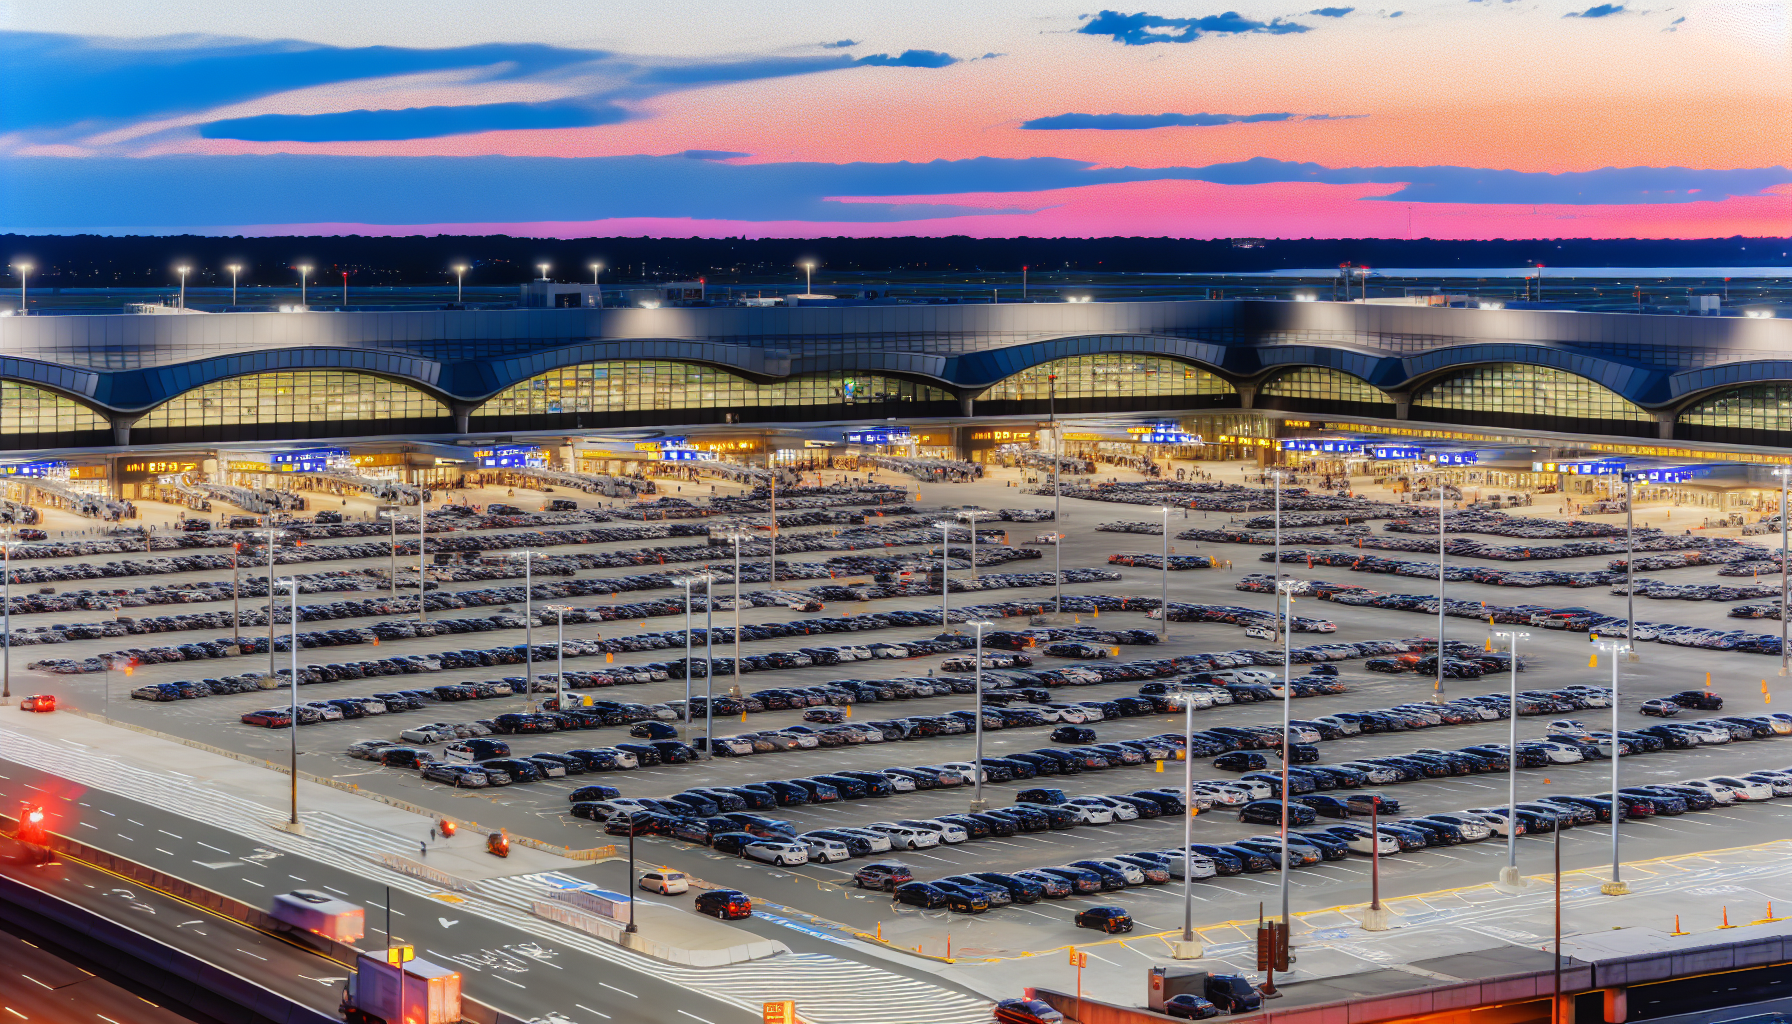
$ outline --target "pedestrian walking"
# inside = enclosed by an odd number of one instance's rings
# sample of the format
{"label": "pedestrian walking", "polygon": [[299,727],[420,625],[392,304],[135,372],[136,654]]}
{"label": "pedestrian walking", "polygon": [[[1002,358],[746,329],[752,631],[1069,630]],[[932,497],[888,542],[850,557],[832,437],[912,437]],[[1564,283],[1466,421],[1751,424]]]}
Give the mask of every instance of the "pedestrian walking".
{"label": "pedestrian walking", "polygon": [[427,858],[427,843],[420,840],[420,856]]}

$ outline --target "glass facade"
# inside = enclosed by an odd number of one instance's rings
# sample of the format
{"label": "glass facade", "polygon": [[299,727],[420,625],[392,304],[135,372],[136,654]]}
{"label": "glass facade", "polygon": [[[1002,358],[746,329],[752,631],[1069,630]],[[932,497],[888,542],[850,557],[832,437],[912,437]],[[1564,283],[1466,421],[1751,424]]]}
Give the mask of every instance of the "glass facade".
{"label": "glass facade", "polygon": [[[996,383],[976,399],[976,412],[993,415],[1047,411],[1055,392],[1056,410],[1067,413],[1237,406],[1238,394],[1232,385],[1209,371],[1165,357],[1108,353],[1055,360],[1029,368]],[[1056,376],[1055,386],[1048,378]]]}
{"label": "glass facade", "polygon": [[145,443],[316,438],[380,434],[453,431],[454,423],[449,407],[422,391],[380,377],[348,371],[308,370],[249,375],[212,382],[152,409],[131,428],[132,441]]}
{"label": "glass facade", "polygon": [[1676,437],[1682,439],[1747,444],[1766,444],[1785,445],[1792,437],[1792,383],[1774,383],[1749,385],[1718,393],[1700,401],[1680,413],[1676,425]]}
{"label": "glass facade", "polygon": [[1393,416],[1396,408],[1389,396],[1356,376],[1330,368],[1308,366],[1285,371],[1264,382],[1260,387],[1255,405],[1260,408],[1284,410],[1345,413],[1374,416]]}
{"label": "glass facade", "polygon": [[552,370],[504,390],[473,411],[471,423],[476,429],[517,429],[602,426],[656,423],[741,422],[846,418],[861,414],[924,416],[954,415],[960,410],[951,393],[933,386],[881,376],[844,373],[806,375],[762,385],[713,367],[669,361],[625,360],[584,364]]}
{"label": "glass facade", "polygon": [[1554,368],[1508,363],[1473,367],[1453,374],[1414,392],[1411,419],[1557,430],[1652,436],[1656,429],[1654,416],[1614,392],[1588,379]]}
{"label": "glass facade", "polygon": [[110,422],[106,417],[66,397],[25,384],[6,381],[0,383],[0,448],[12,449],[69,445],[110,445],[113,440]]}

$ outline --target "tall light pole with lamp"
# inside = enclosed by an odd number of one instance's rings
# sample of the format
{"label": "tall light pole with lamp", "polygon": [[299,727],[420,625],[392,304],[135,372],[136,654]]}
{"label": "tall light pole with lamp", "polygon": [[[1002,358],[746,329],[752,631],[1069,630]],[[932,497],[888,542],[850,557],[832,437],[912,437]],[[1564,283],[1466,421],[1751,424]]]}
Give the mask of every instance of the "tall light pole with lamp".
{"label": "tall light pole with lamp", "polygon": [[1183,902],[1184,916],[1182,937],[1172,943],[1172,957],[1179,960],[1198,959],[1205,953],[1192,928],[1193,913],[1192,864],[1193,820],[1195,809],[1192,787],[1193,777],[1193,762],[1192,743],[1194,698],[1185,686],[1181,696],[1185,722],[1183,756],[1184,761],[1183,814],[1184,823],[1183,862],[1184,873]]}
{"label": "tall light pole with lamp", "polygon": [[1283,659],[1283,687],[1281,737],[1282,767],[1280,793],[1281,805],[1280,854],[1281,925],[1291,930],[1288,832],[1290,796],[1289,789],[1290,764],[1292,759],[1290,737],[1292,680],[1291,675],[1291,610],[1292,596],[1300,581],[1279,579],[1276,584],[1281,607]]}
{"label": "tall light pole with lamp", "polygon": [[1065,536],[1062,525],[1060,476],[1062,453],[1061,435],[1055,417],[1055,383],[1057,375],[1048,375],[1048,413],[1053,436],[1053,454],[1052,479],[1054,502],[1054,512],[1053,519],[1055,535],[1054,552],[1055,564],[1056,614],[1062,615],[1062,542]]}
{"label": "tall light pole with lamp", "polygon": [[548,274],[551,264],[547,263],[540,263],[535,265],[540,273],[538,280],[549,281]]}
{"label": "tall light pole with lamp", "polygon": [[191,268],[186,265],[182,265],[175,268],[180,278],[178,308],[185,309],[185,300],[186,280]]}
{"label": "tall light pole with lamp", "polygon": [[1612,823],[1611,846],[1612,862],[1610,880],[1601,884],[1600,893],[1610,896],[1627,895],[1630,891],[1620,874],[1620,825],[1624,817],[1624,806],[1620,791],[1620,744],[1624,742],[1619,733],[1618,712],[1619,708],[1618,653],[1624,650],[1629,642],[1601,641],[1595,632],[1592,638],[1596,647],[1606,652],[1611,663],[1611,689],[1610,702],[1612,713],[1611,736],[1611,815]]}
{"label": "tall light pole with lamp", "polygon": [[982,790],[984,773],[983,762],[983,686],[982,682],[983,630],[996,625],[988,620],[968,620],[966,624],[974,628],[976,637],[975,696],[974,717],[975,740],[973,765],[975,770],[973,794],[969,810],[974,813],[988,809]]}
{"label": "tall light pole with lamp", "polygon": [[950,533],[955,524],[948,521],[940,521],[933,524],[942,531],[941,574],[942,608],[942,629],[947,628],[949,624],[949,550]]}
{"label": "tall light pole with lamp", "polygon": [[593,273],[594,281],[594,287],[596,290],[597,308],[603,309],[603,298],[601,288],[601,271],[604,265],[602,262],[594,262],[588,266]]}
{"label": "tall light pole with lamp", "polygon": [[452,268],[456,275],[456,279],[457,295],[456,304],[460,305],[464,304],[464,290],[463,286],[464,280],[464,275],[469,268],[463,264],[456,264]]}
{"label": "tall light pole with lamp", "polygon": [[535,680],[533,665],[533,650],[532,633],[534,621],[532,607],[532,567],[534,560],[549,557],[547,553],[533,550],[510,552],[504,557],[508,560],[522,559],[525,566],[525,676],[523,713],[531,712],[535,706],[533,696]]}
{"label": "tall light pole with lamp", "polygon": [[[292,628],[290,641],[291,665],[291,698],[289,746],[290,817],[284,828],[298,834],[303,831],[298,817],[297,794],[298,790],[297,747],[297,735],[299,730],[298,689],[300,683],[298,613],[299,580],[295,577],[276,581],[289,588],[291,609],[290,619]],[[271,621],[274,601],[273,592],[270,588],[269,603]]]}
{"label": "tall light pole with lamp", "polygon": [[307,304],[306,299],[306,293],[307,276],[311,269],[314,269],[309,265],[302,264],[294,268],[300,273],[301,293],[299,306],[302,310]]}
{"label": "tall light pole with lamp", "polygon": [[1163,516],[1163,533],[1160,608],[1160,638],[1167,641],[1169,617],[1168,613],[1167,584],[1170,567],[1169,559],[1170,555],[1168,542],[1170,525],[1169,520],[1170,507],[1166,506],[1161,509]]}
{"label": "tall light pole with lamp", "polygon": [[556,712],[565,712],[564,637],[564,614],[572,608],[565,605],[549,605],[545,609],[557,613],[557,633],[556,650],[557,660],[556,683]]}
{"label": "tall light pole with lamp", "polygon": [[237,305],[238,297],[238,278],[241,268],[241,264],[228,264],[227,269],[231,272],[232,278],[232,297],[231,304],[233,308]]}
{"label": "tall light pole with lamp", "polygon": [[10,705],[10,660],[11,586],[10,555],[13,548],[18,542],[14,536],[14,527],[7,526],[6,539],[0,541],[0,576],[4,579],[3,594],[0,598],[4,603],[3,617],[4,625],[3,648],[0,652],[0,706]]}
{"label": "tall light pole with lamp", "polygon": [[[1516,886],[1521,883],[1516,861],[1516,843],[1517,823],[1516,812],[1518,755],[1517,744],[1517,724],[1519,716],[1517,701],[1517,675],[1519,667],[1518,645],[1520,640],[1529,639],[1530,633],[1523,631],[1497,631],[1494,635],[1507,640],[1510,664],[1508,722],[1509,726],[1508,753],[1507,857],[1507,865],[1500,870],[1499,880],[1502,885]],[[1616,793],[1614,789],[1614,805],[1616,801]]]}
{"label": "tall light pole with lamp", "polygon": [[733,634],[734,651],[733,668],[733,696],[738,696],[742,693],[740,680],[741,638],[741,620],[740,616],[742,600],[741,591],[741,544],[745,541],[753,539],[744,531],[737,528],[724,535],[724,539],[732,542],[735,556],[733,609],[734,613]]}
{"label": "tall light pole with lamp", "polygon": [[[683,586],[685,593],[686,625],[686,652],[684,676],[685,682],[685,694],[682,719],[681,742],[690,745],[691,705],[693,697],[692,671],[693,667],[693,622],[692,587],[697,584],[703,584],[707,601],[708,585],[713,579],[712,574],[702,573],[685,577],[674,584]],[[709,745],[706,737],[705,748]]]}
{"label": "tall light pole with lamp", "polygon": [[1782,538],[1780,558],[1782,570],[1781,621],[1782,661],[1779,676],[1788,676],[1789,654],[1787,645],[1788,629],[1788,564],[1790,559],[1788,553],[1788,484],[1792,479],[1792,467],[1780,467],[1771,472],[1781,480],[1782,490],[1779,514]]}
{"label": "tall light pole with lamp", "polygon": [[12,268],[19,277],[21,302],[18,315],[26,315],[28,311],[28,275],[35,269],[33,264],[29,262],[18,262],[11,265]]}
{"label": "tall light pole with lamp", "polygon": [[812,274],[815,264],[813,261],[805,261],[801,265],[805,271],[805,295],[812,294]]}
{"label": "tall light pole with lamp", "polygon": [[1446,615],[1445,522],[1446,506],[1443,477],[1440,467],[1434,469],[1434,482],[1438,492],[1438,621],[1436,655],[1436,672],[1433,703],[1442,703],[1445,659],[1445,629]]}

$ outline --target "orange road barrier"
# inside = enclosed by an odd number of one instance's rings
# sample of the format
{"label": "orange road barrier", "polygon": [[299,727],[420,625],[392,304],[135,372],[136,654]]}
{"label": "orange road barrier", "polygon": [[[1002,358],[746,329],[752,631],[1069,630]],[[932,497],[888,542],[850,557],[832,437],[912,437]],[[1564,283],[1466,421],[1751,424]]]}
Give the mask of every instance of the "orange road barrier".
{"label": "orange road barrier", "polygon": [[1722,923],[1719,927],[1720,929],[1730,929],[1736,927],[1728,922],[1727,915],[1727,906],[1724,906],[1722,914]]}
{"label": "orange road barrier", "polygon": [[1675,915],[1675,920],[1674,929],[1670,934],[1673,936],[1683,936],[1689,934],[1688,932],[1682,930],[1681,928],[1679,915]]}

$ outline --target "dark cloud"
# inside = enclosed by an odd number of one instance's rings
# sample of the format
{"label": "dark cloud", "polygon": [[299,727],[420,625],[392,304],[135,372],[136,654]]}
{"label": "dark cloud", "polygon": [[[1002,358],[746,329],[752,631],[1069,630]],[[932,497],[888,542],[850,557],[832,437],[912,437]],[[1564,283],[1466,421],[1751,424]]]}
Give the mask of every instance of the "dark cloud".
{"label": "dark cloud", "polygon": [[[1263,158],[1201,167],[1134,168],[1052,158],[987,158],[919,163],[727,163],[678,155],[593,158],[507,157],[355,157],[276,154],[267,156],[31,157],[0,161],[0,231],[123,231],[177,228],[221,230],[271,222],[388,224],[515,223],[637,217],[874,223],[992,211],[910,198],[904,204],[835,202],[829,197],[948,196],[963,193],[1032,193],[1103,184],[1156,181],[1198,181],[1239,185],[1294,183],[1397,186],[1365,201],[1521,205],[1681,204],[1760,195],[1792,183],[1792,171],[1782,167],[1723,170],[1682,168],[1615,168],[1558,174],[1457,167],[1331,167]],[[144,196],[182,195],[178,215]]]}
{"label": "dark cloud", "polygon": [[1085,16],[1086,22],[1078,31],[1084,34],[1107,36],[1126,45],[1146,45],[1156,43],[1189,42],[1211,34],[1229,34],[1263,33],[1274,34],[1301,33],[1310,30],[1307,26],[1277,18],[1269,22],[1253,21],[1233,12],[1190,18],[1169,18],[1143,13],[1123,14],[1109,9],[1092,16]]}
{"label": "dark cloud", "polygon": [[1207,127],[1239,123],[1271,122],[1286,121],[1295,116],[1289,113],[1263,113],[1243,115],[1199,113],[1125,114],[1116,113],[1104,114],[1066,113],[1025,121],[1019,127],[1030,130],[1065,130],[1086,129],[1109,130],[1136,130],[1169,127]]}
{"label": "dark cloud", "polygon": [[1603,3],[1589,8],[1582,12],[1571,12],[1562,16],[1566,18],[1572,17],[1587,18],[1601,18],[1624,13],[1626,9],[1624,5],[1618,4]]}
{"label": "dark cloud", "polygon": [[612,104],[546,103],[505,103],[463,106],[442,106],[388,110],[362,110],[316,115],[264,115],[212,122],[199,126],[203,138],[255,141],[339,142],[344,141],[384,141],[431,138],[505,130],[551,129],[596,126],[621,122],[629,117],[626,110]]}

